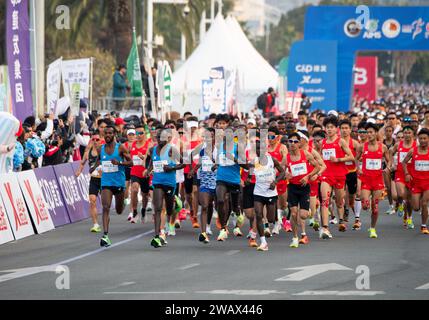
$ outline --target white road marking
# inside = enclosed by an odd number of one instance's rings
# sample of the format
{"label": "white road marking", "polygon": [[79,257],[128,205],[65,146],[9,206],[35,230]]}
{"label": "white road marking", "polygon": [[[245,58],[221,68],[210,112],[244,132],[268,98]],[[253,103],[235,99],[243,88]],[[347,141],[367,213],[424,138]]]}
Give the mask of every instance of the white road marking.
{"label": "white road marking", "polygon": [[240,250],[231,250],[227,252],[226,251],[226,255],[227,255],[231,256],[240,252]]}
{"label": "white road marking", "polygon": [[107,288],[108,289],[110,290],[115,289],[122,287],[129,286],[137,283],[135,282],[124,282],[120,284],[119,285]]}
{"label": "white road marking", "polygon": [[357,290],[353,291],[306,291],[291,295],[298,296],[369,296],[382,295],[386,293],[383,291],[372,291]]}
{"label": "white road marking", "polygon": [[105,292],[102,294],[111,295],[122,295],[120,294],[129,295],[136,295],[153,294],[186,294],[186,292],[176,292],[172,291],[174,292]]}
{"label": "white road marking", "polygon": [[324,273],[328,271],[337,271],[344,270],[349,271],[353,269],[334,263],[329,264],[313,265],[301,267],[282,269],[285,270],[302,270],[280,278],[274,280],[276,281],[302,281],[317,275]]}
{"label": "white road marking", "polygon": [[149,231],[130,238],[121,241],[113,244],[107,248],[101,248],[66,260],[46,266],[33,267],[17,269],[7,270],[0,271],[0,272],[8,272],[9,274],[4,275],[0,277],[0,283],[15,279],[21,278],[43,272],[55,272],[58,265],[64,265],[99,253],[121,245],[135,240],[150,234],[154,232],[154,229]]}
{"label": "white road marking", "polygon": [[261,295],[280,294],[286,294],[286,292],[284,291],[270,290],[213,290],[211,291],[196,291],[195,293],[209,294],[228,295]]}
{"label": "white road marking", "polygon": [[416,288],[416,290],[429,290],[429,283],[426,284]]}
{"label": "white road marking", "polygon": [[190,269],[196,267],[200,265],[199,263],[196,263],[192,264],[186,265],[177,269],[181,270],[185,270]]}

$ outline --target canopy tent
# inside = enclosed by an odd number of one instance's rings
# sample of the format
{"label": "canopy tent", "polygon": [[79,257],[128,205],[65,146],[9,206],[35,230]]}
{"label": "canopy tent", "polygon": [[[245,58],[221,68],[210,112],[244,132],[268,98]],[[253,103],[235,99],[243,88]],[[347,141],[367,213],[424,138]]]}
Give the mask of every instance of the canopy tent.
{"label": "canopy tent", "polygon": [[278,74],[260,54],[255,49],[245,35],[237,21],[230,16],[225,20],[220,13],[216,18],[203,40],[188,59],[173,75],[172,85],[173,97],[173,110],[180,112],[189,111],[198,116],[202,103],[202,79],[209,79],[209,70],[215,67],[223,67],[229,70],[236,70],[238,79],[238,88],[237,101],[241,111],[247,112],[254,106],[259,95],[270,87],[276,87],[278,79]]}

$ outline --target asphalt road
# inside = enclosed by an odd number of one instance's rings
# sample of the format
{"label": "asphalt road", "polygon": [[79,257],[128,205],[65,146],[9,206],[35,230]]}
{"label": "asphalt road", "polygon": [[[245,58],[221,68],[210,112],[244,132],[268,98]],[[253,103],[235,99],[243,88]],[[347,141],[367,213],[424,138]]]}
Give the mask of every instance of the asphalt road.
{"label": "asphalt road", "polygon": [[[153,249],[150,245],[153,223],[130,225],[125,216],[112,215],[110,236],[113,243],[112,247],[105,249],[99,247],[99,236],[89,232],[90,220],[59,228],[50,232],[0,246],[0,299],[177,299],[184,300],[207,299],[211,300],[224,299],[377,299],[429,299],[429,259],[428,255],[429,237],[419,234],[420,217],[415,217],[416,230],[403,230],[401,219],[395,215],[389,216],[381,214],[378,229],[379,239],[369,239],[367,231],[369,220],[368,214],[362,213],[364,225],[361,231],[338,232],[336,227],[332,228],[334,239],[327,241],[319,240],[315,231],[309,230],[311,244],[294,249],[289,248],[291,235],[283,232],[279,236],[268,239],[270,252],[260,252],[248,247],[246,239],[230,237],[225,243],[216,242],[213,236],[211,244],[205,245],[197,241],[198,231],[191,228],[189,221],[185,222],[175,238],[168,238],[168,247]],[[56,265],[65,265],[69,269],[69,283],[62,269],[56,269]],[[383,202],[381,213],[387,206]]]}

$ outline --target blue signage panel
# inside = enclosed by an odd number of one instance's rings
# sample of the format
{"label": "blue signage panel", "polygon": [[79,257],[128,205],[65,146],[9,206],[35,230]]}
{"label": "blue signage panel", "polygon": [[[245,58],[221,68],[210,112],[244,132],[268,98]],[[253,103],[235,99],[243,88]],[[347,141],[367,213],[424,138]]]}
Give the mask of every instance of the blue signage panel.
{"label": "blue signage panel", "polygon": [[312,109],[328,110],[337,109],[337,41],[309,41],[306,40],[297,42],[292,45],[288,68],[288,90],[291,91],[304,93],[312,99]]}
{"label": "blue signage panel", "polygon": [[305,21],[304,40],[329,40],[338,41],[338,70],[337,83],[338,93],[337,106],[340,111],[348,111],[350,106],[352,87],[353,65],[357,51],[384,50],[407,50],[422,51],[429,50],[429,7],[368,7],[368,15],[356,13],[356,7],[348,6],[319,6],[308,8]]}

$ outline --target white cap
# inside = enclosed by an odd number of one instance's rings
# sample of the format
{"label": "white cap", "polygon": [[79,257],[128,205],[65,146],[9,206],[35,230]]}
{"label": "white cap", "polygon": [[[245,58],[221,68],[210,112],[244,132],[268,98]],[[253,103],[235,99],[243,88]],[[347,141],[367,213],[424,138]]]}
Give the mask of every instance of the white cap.
{"label": "white cap", "polygon": [[130,129],[127,131],[127,135],[133,134],[136,135],[136,133],[135,129]]}
{"label": "white cap", "polygon": [[254,119],[249,119],[247,122],[247,124],[251,124],[256,125],[256,120]]}
{"label": "white cap", "polygon": [[299,131],[297,132],[300,137],[300,138],[305,139],[308,143],[309,139],[306,135]]}
{"label": "white cap", "polygon": [[187,128],[194,128],[192,127],[198,128],[198,122],[196,121],[187,121]]}
{"label": "white cap", "polygon": [[338,112],[334,110],[330,110],[328,113],[328,116],[333,116],[338,117]]}
{"label": "white cap", "polygon": [[369,118],[367,121],[367,123],[371,123],[376,124],[376,120],[372,118]]}

